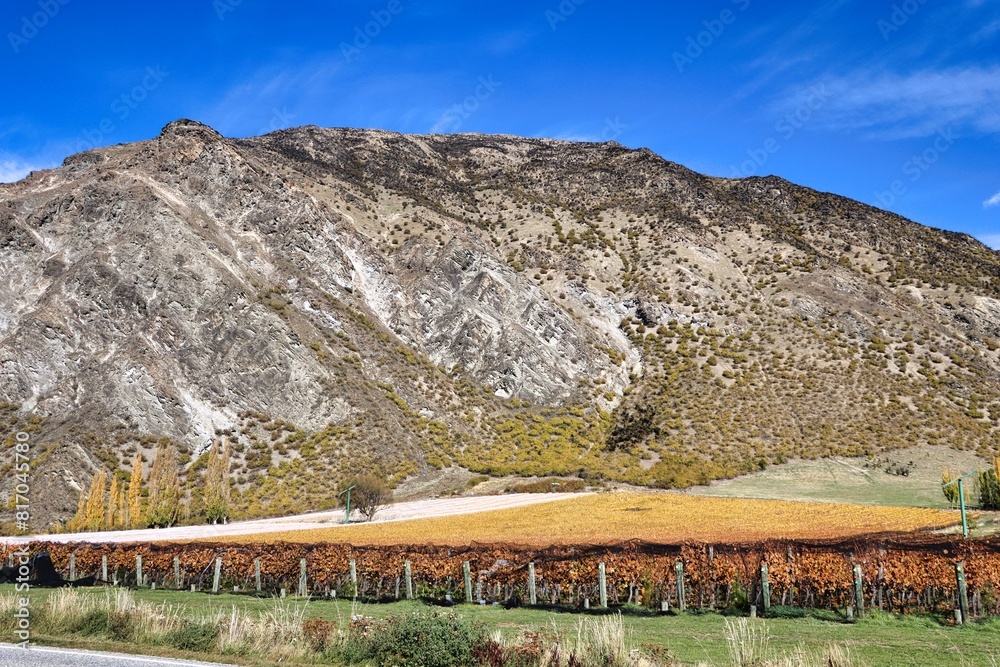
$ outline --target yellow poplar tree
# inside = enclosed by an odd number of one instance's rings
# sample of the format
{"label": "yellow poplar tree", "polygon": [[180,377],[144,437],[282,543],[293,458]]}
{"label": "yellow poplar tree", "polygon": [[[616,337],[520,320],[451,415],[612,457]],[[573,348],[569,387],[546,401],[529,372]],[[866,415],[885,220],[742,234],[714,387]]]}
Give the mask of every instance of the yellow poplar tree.
{"label": "yellow poplar tree", "polygon": [[159,443],[152,463],[149,478],[149,502],[146,516],[148,524],[152,526],[167,527],[174,525],[179,518],[180,502],[179,470],[177,448],[171,443],[168,441]]}
{"label": "yellow poplar tree", "polygon": [[84,530],[86,521],[87,493],[86,489],[81,489],[78,501],[78,508],[75,515],[67,524],[67,529],[72,532],[76,532]]}
{"label": "yellow poplar tree", "polygon": [[105,499],[107,487],[105,468],[102,468],[99,473],[94,476],[92,482],[85,506],[85,513],[84,526],[86,530],[94,531],[99,530],[104,526],[105,518],[106,501]]}
{"label": "yellow poplar tree", "polygon": [[207,520],[214,524],[220,521],[226,523],[229,517],[231,496],[230,473],[231,447],[227,437],[223,446],[216,442],[209,455],[205,483],[205,507]]}
{"label": "yellow poplar tree", "polygon": [[108,495],[107,510],[105,517],[105,529],[113,530],[121,527],[124,510],[122,502],[122,486],[117,475],[113,475],[112,478]]}
{"label": "yellow poplar tree", "polygon": [[118,495],[116,502],[118,510],[117,517],[116,528],[123,529],[127,527],[128,506],[127,487],[123,479],[119,482]]}
{"label": "yellow poplar tree", "polygon": [[132,464],[132,471],[128,490],[127,511],[124,521],[126,528],[138,528],[144,526],[144,518],[142,498],[143,474],[143,458],[141,452],[136,454]]}

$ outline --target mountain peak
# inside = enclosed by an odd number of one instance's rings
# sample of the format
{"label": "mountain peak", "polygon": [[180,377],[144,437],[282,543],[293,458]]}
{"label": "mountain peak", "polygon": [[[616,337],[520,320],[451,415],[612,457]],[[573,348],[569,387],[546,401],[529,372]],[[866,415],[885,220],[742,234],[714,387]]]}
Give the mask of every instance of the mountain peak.
{"label": "mountain peak", "polygon": [[159,136],[160,139],[183,136],[200,136],[206,139],[213,140],[222,140],[224,137],[214,129],[207,125],[198,121],[183,118],[168,123],[162,130]]}

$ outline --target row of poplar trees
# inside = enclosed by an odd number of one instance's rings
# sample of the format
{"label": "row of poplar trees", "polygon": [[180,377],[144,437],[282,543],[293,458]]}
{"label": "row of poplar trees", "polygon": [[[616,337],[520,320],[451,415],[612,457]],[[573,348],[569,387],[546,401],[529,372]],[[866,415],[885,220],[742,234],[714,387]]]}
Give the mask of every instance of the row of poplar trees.
{"label": "row of poplar trees", "polygon": [[157,446],[147,479],[143,477],[144,460],[140,451],[132,462],[131,476],[126,484],[124,475],[110,474],[104,467],[95,475],[89,489],[81,491],[76,515],[67,523],[66,528],[71,531],[114,530],[172,526],[182,521],[219,523],[228,521],[231,501],[230,465],[231,449],[228,440],[223,444],[217,442],[210,448],[204,480],[188,479],[186,496],[182,498],[177,448],[171,442],[162,442]]}
{"label": "row of poplar trees", "polygon": [[[992,468],[978,471],[978,475],[965,486],[966,503],[970,505],[973,501],[973,489],[978,489],[979,507],[985,510],[1000,510],[1000,457],[994,459]],[[954,506],[960,502],[958,485],[951,483],[958,479],[961,473],[945,469],[942,475],[942,490],[948,502]]]}

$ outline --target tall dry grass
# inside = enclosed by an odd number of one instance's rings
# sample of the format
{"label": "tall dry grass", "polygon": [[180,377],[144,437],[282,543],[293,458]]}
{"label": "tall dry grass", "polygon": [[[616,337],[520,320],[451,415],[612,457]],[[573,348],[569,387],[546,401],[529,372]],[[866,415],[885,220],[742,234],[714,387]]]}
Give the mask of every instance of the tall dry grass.
{"label": "tall dry grass", "polygon": [[270,611],[259,613],[251,613],[233,606],[228,613],[220,610],[214,620],[220,628],[217,645],[219,653],[246,655],[267,655],[277,658],[302,658],[311,653],[308,644],[303,641],[303,623],[305,619],[306,604],[277,603]]}
{"label": "tall dry grass", "polygon": [[[818,652],[808,651],[801,647],[789,654],[776,655],[770,648],[770,634],[766,621],[752,619],[741,618],[733,620],[726,619],[723,632],[726,641],[730,659],[729,667],[865,667],[860,663],[856,662],[850,652],[849,648],[843,645],[833,644]],[[706,663],[699,667],[709,667]]]}

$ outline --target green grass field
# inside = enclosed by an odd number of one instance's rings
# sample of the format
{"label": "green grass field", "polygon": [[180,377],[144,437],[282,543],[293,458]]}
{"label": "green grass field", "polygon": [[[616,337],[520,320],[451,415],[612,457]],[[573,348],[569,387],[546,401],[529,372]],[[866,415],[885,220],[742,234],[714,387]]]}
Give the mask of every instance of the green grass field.
{"label": "green grass field", "polygon": [[[691,493],[711,496],[851,503],[898,506],[944,508],[948,505],[941,491],[941,475],[944,468],[965,472],[988,467],[989,463],[970,452],[962,452],[942,446],[924,446],[884,453],[873,459],[835,457],[813,460],[795,460],[785,464],[769,466],[766,470],[692,489]],[[906,469],[905,475],[886,472],[887,468],[897,470]]]}
{"label": "green grass field", "polygon": [[[958,628],[945,626],[940,620],[927,617],[879,615],[848,624],[831,612],[818,612],[810,616],[766,619],[771,651],[777,656],[800,648],[819,652],[833,643],[849,648],[856,665],[933,667],[938,666],[994,667],[1000,663],[1000,621],[992,620]],[[673,657],[681,664],[729,665],[729,653],[723,634],[726,618],[714,613],[659,616],[640,609],[624,609],[624,622],[634,645],[656,644],[668,647]],[[438,609],[418,601],[352,605],[349,601],[315,600],[310,602],[234,595],[142,590],[135,592],[137,600],[183,608],[183,615],[196,618],[217,610],[270,611],[281,605],[305,605],[305,617],[344,623],[354,614],[381,617]],[[512,635],[523,629],[575,633],[580,613],[539,609],[509,609],[463,605],[453,608],[460,615]],[[85,648],[147,652],[177,657],[195,657],[164,646],[134,647],[114,643],[104,636],[40,636],[34,638],[42,643]],[[272,664],[259,658],[212,655],[197,656],[206,659],[243,664],[262,665]],[[53,592],[42,589],[31,590],[32,605],[39,609]],[[13,594],[13,586],[0,586],[0,595]],[[105,596],[102,589],[89,589],[87,595]]]}

